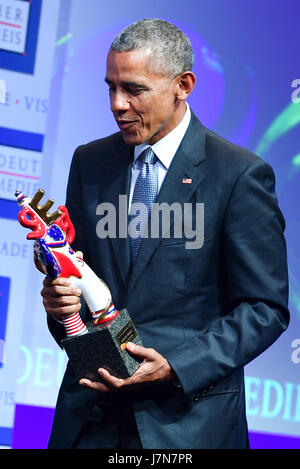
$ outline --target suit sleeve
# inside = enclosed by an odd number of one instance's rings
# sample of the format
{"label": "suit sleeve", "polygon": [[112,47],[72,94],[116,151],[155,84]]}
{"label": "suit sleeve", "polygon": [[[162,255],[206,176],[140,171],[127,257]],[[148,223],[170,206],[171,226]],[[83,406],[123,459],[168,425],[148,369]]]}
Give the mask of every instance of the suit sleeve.
{"label": "suit sleeve", "polygon": [[[87,263],[89,263],[87,259],[88,255],[86,247],[84,228],[84,223],[82,206],[81,201],[81,188],[79,172],[79,163],[78,161],[81,147],[78,147],[73,156],[69,175],[66,198],[66,206],[75,229],[75,238],[72,244],[73,251],[81,250]],[[47,320],[49,329],[57,343],[61,346],[60,342],[65,336],[65,331],[64,326],[50,315],[48,315]],[[88,309],[84,300],[82,297],[81,302],[80,316],[84,321],[88,310]]]}
{"label": "suit sleeve", "polygon": [[260,159],[258,162],[247,167],[239,177],[232,191],[226,210],[224,219],[221,250],[225,275],[222,280],[228,307],[223,316],[216,319],[207,330],[170,352],[166,357],[174,370],[186,394],[195,393],[215,386],[219,381],[257,357],[273,343],[287,327],[289,322],[288,299],[288,281],[286,247],[284,236],[285,222],[277,203],[274,174],[272,168]]}

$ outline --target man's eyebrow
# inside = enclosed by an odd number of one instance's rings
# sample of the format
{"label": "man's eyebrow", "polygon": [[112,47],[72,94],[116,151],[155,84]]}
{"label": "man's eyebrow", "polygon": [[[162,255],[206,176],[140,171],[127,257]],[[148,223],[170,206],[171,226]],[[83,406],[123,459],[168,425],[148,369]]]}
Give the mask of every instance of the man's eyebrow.
{"label": "man's eyebrow", "polygon": [[[121,83],[122,86],[134,88],[146,88],[146,86],[142,84],[134,82],[128,81],[126,81]],[[113,81],[106,77],[105,80],[105,82],[109,85],[113,85],[114,83]]]}
{"label": "man's eyebrow", "polygon": [[113,84],[113,82],[106,77],[105,78],[105,82],[108,84]]}

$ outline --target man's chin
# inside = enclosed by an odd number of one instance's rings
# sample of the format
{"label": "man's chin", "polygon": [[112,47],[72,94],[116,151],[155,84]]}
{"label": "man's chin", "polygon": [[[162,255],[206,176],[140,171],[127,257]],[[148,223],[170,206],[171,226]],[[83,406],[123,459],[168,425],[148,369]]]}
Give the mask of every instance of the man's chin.
{"label": "man's chin", "polygon": [[125,142],[129,145],[136,146],[141,144],[144,143],[145,140],[141,136],[136,134],[137,133],[131,133],[125,130],[121,130],[122,136]]}

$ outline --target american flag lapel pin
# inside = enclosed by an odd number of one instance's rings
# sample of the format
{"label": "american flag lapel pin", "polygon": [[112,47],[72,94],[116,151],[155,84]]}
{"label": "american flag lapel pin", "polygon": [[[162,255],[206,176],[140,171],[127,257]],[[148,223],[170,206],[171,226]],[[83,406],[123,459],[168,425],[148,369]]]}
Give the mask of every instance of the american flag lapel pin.
{"label": "american flag lapel pin", "polygon": [[191,184],[192,183],[192,179],[190,178],[183,178],[182,181],[183,184]]}

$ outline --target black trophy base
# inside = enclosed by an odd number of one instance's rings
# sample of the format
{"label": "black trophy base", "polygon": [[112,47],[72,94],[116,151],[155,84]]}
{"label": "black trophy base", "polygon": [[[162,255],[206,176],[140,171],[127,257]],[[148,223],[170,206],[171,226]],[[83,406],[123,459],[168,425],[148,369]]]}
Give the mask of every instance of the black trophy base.
{"label": "black trophy base", "polygon": [[118,316],[110,322],[99,325],[94,325],[93,322],[87,323],[88,333],[79,336],[63,339],[61,343],[69,358],[71,366],[79,379],[85,377],[93,381],[103,381],[97,370],[103,368],[109,371],[109,373],[119,378],[126,378],[131,376],[138,368],[141,362],[126,350],[122,350],[121,345],[129,341],[142,346],[142,342],[126,309],[119,310]]}

